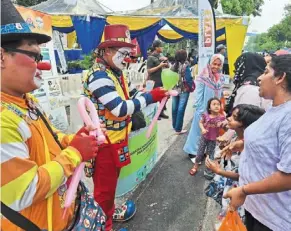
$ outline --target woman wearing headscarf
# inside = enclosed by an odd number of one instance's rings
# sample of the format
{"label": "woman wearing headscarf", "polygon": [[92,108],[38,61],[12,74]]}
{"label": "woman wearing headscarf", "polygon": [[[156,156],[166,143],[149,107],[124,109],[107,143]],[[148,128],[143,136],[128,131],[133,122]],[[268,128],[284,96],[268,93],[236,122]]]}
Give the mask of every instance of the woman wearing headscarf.
{"label": "woman wearing headscarf", "polygon": [[238,57],[235,63],[235,73],[234,82],[233,82],[235,86],[233,91],[228,101],[226,108],[226,113],[230,114],[233,107],[237,106],[239,104],[249,104],[257,106],[262,108],[266,110],[270,102],[265,100],[259,96],[259,89],[257,80],[260,75],[264,73],[267,64],[264,58],[260,54],[253,53],[247,52],[249,53],[245,53]]}
{"label": "woman wearing headscarf", "polygon": [[199,126],[199,122],[203,113],[206,111],[207,104],[210,98],[216,97],[220,98],[222,95],[222,91],[223,83],[221,71],[224,61],[224,57],[220,54],[216,54],[211,57],[208,65],[204,69],[201,74],[197,77],[196,81],[195,100],[194,108],[196,109],[189,134],[185,143],[184,150],[194,162],[195,155],[197,154],[198,145],[201,133]]}

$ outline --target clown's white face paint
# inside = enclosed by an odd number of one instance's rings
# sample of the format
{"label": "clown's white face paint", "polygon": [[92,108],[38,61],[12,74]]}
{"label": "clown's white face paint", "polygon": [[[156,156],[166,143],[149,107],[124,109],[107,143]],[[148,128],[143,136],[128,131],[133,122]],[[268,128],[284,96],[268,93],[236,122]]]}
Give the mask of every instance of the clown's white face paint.
{"label": "clown's white face paint", "polygon": [[34,79],[34,83],[38,89],[39,88],[41,87],[42,79],[41,74],[43,73],[41,71],[37,69],[35,74],[34,77],[33,81]]}
{"label": "clown's white face paint", "polygon": [[118,49],[116,53],[112,58],[112,60],[114,64],[118,69],[123,70],[125,68],[125,64],[124,59],[126,56],[125,54],[129,54],[131,52],[131,48],[128,48],[124,47],[119,49]]}

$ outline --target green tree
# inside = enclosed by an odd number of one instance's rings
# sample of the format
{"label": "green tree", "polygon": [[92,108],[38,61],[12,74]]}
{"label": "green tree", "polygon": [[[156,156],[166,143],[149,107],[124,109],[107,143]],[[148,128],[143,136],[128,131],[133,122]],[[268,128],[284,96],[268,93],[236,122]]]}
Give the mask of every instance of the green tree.
{"label": "green tree", "polygon": [[273,26],[269,29],[267,33],[263,33],[259,35],[250,38],[245,48],[246,50],[255,52],[258,51],[274,51],[281,48],[286,47],[291,47],[291,32],[290,28],[291,22],[291,4],[290,4],[285,7],[285,15],[283,19],[282,19],[280,23]]}
{"label": "green tree", "polygon": [[33,6],[45,1],[47,0],[16,0],[16,4],[21,5],[27,7]]}
{"label": "green tree", "polygon": [[222,8],[223,6],[224,13],[240,16],[244,15],[249,16],[249,15],[260,16],[261,12],[261,8],[264,3],[264,0],[221,0]]}

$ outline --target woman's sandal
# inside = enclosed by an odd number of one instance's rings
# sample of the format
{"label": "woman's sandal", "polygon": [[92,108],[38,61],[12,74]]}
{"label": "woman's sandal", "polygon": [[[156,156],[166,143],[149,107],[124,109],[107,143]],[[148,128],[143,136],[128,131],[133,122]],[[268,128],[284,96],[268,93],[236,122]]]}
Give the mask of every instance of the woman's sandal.
{"label": "woman's sandal", "polygon": [[189,172],[190,175],[194,176],[197,172],[198,171],[197,167],[193,167]]}

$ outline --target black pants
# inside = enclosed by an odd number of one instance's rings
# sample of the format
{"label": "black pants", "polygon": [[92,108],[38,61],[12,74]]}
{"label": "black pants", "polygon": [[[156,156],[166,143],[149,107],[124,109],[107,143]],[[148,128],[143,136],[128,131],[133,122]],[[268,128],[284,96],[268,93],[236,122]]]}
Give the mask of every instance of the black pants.
{"label": "black pants", "polygon": [[250,231],[272,231],[272,230],[262,224],[252,216],[249,212],[245,211],[246,215],[246,222],[247,230]]}
{"label": "black pants", "polygon": [[229,75],[229,64],[223,64],[223,74]]}

